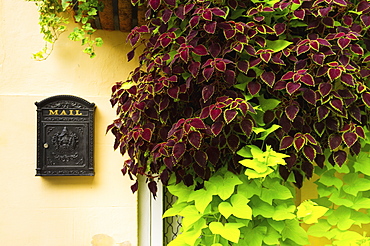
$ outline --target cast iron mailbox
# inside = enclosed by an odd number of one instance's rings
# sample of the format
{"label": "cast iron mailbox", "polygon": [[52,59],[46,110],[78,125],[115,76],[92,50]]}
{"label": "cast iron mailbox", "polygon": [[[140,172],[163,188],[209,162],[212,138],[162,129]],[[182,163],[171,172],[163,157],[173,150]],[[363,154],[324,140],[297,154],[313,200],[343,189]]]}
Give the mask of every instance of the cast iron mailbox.
{"label": "cast iron mailbox", "polygon": [[78,97],[69,95],[57,95],[35,103],[37,107],[37,161],[36,176],[94,176],[93,156],[94,116],[95,104]]}

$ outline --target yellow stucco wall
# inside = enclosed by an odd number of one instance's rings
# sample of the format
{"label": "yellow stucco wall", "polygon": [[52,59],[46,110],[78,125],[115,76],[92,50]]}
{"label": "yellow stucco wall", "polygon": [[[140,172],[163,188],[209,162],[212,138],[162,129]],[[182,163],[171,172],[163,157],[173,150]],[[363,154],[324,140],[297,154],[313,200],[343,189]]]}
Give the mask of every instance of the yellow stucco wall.
{"label": "yellow stucco wall", "polygon": [[[113,138],[111,134],[105,135],[106,126],[114,119],[115,113],[109,102],[111,85],[116,81],[124,80],[136,64],[130,63],[126,64],[126,53],[130,47],[125,43],[126,33],[100,31],[96,34],[105,40],[105,45],[97,50],[98,56],[93,59],[82,53],[81,44],[68,41],[65,33],[56,44],[53,53],[46,61],[38,62],[31,59],[31,54],[40,50],[44,44],[38,25],[38,13],[34,3],[21,0],[0,0],[0,181],[0,245],[9,246],[119,246],[137,245],[137,196],[132,194],[130,190],[131,181],[126,177],[122,177],[120,170],[123,159],[118,152],[112,151]],[[34,102],[59,94],[68,94],[78,96],[96,104],[95,125],[95,177],[35,177],[36,159],[36,108]]]}

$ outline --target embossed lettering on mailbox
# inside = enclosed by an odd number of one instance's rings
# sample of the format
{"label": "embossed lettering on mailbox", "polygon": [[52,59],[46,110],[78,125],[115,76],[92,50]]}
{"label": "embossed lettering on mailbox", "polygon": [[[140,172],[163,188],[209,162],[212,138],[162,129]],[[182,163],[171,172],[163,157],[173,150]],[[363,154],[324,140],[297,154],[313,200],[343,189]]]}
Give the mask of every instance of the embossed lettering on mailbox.
{"label": "embossed lettering on mailbox", "polygon": [[36,176],[94,176],[93,155],[93,134],[94,114],[95,104],[78,97],[67,95],[60,95],[47,98],[39,102],[35,103],[37,107],[37,161]]}

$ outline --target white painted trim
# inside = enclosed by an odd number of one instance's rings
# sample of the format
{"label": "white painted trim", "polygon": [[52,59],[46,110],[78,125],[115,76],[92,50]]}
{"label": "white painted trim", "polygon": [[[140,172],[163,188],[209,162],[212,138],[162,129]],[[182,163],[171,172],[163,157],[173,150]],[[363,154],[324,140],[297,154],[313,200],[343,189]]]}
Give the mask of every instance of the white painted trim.
{"label": "white painted trim", "polygon": [[158,183],[158,188],[157,197],[155,200],[149,190],[144,178],[140,178],[139,182],[138,199],[138,216],[139,226],[138,228],[139,246],[163,246],[163,222],[162,218],[163,210],[163,188],[161,182]]}

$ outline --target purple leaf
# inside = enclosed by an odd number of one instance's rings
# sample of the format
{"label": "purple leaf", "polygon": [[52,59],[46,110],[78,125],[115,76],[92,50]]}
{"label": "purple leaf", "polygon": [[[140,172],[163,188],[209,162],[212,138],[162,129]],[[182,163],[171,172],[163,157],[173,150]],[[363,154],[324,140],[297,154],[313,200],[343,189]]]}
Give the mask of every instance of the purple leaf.
{"label": "purple leaf", "polygon": [[292,79],[295,73],[291,71],[287,72],[287,73],[283,75],[281,79],[284,80],[288,80]]}
{"label": "purple leaf", "polygon": [[362,1],[358,4],[357,8],[357,12],[362,12],[370,8],[370,3],[366,1]]}
{"label": "purple leaf", "polygon": [[168,37],[165,37],[161,39],[160,42],[161,46],[164,48],[168,46],[172,40],[172,39]]}
{"label": "purple leaf", "polygon": [[231,85],[234,85],[235,83],[235,72],[232,70],[226,70],[224,76],[224,78],[227,83]]}
{"label": "purple leaf", "polygon": [[340,69],[334,68],[329,68],[328,73],[330,80],[332,81],[341,76],[342,71]]}
{"label": "purple leaf", "polygon": [[204,167],[206,166],[208,158],[207,154],[201,150],[197,150],[199,151],[196,151],[194,155],[194,159],[199,166]]}
{"label": "purple leaf", "polygon": [[322,19],[322,23],[326,26],[330,28],[333,28],[334,26],[334,19],[330,17],[326,17]]}
{"label": "purple leaf", "polygon": [[209,106],[202,108],[202,109],[201,113],[199,117],[200,119],[204,119],[208,117],[209,117],[210,113],[210,107]]}
{"label": "purple leaf", "polygon": [[222,110],[218,108],[213,108],[210,112],[210,116],[213,121],[216,121],[221,114],[222,112]]}
{"label": "purple leaf", "polygon": [[272,87],[275,82],[275,75],[274,73],[270,71],[268,72],[264,71],[261,76],[262,81],[264,81],[268,86]]}
{"label": "purple leaf", "polygon": [[348,147],[350,148],[354,145],[358,138],[357,134],[352,132],[347,132],[342,135],[343,140]]}
{"label": "purple leaf", "polygon": [[193,16],[190,20],[189,22],[190,26],[192,29],[199,24],[200,17],[198,14],[197,16]]}
{"label": "purple leaf", "polygon": [[214,34],[216,29],[217,22],[215,21],[213,22],[208,22],[204,24],[204,29],[207,33],[212,34]]}
{"label": "purple leaf", "polygon": [[347,159],[347,153],[341,150],[338,151],[334,153],[333,154],[333,158],[335,163],[341,167],[345,162]]}
{"label": "purple leaf", "polygon": [[362,100],[369,109],[370,107],[370,93],[368,92],[366,92],[362,94]]}
{"label": "purple leaf", "polygon": [[286,115],[290,121],[293,121],[298,113],[299,111],[299,107],[295,105],[291,105],[287,107],[286,107],[285,111]]}
{"label": "purple leaf", "polygon": [[187,49],[185,49],[180,52],[180,57],[184,62],[188,62],[189,56],[189,50]]}
{"label": "purple leaf", "polygon": [[226,64],[223,60],[219,60],[215,65],[216,69],[222,72],[224,72],[226,69]]}
{"label": "purple leaf", "polygon": [[254,125],[252,121],[253,120],[247,119],[246,118],[242,120],[239,125],[240,125],[240,127],[244,133],[245,135],[249,137],[251,135],[253,126]]}
{"label": "purple leaf", "polygon": [[202,92],[202,97],[204,102],[206,102],[211,98],[214,93],[214,87],[211,83],[211,85],[207,85],[203,87]]}
{"label": "purple leaf", "polygon": [[190,125],[193,127],[197,129],[205,129],[207,128],[204,122],[199,118],[193,118],[192,120],[191,118]]}
{"label": "purple leaf", "polygon": [[141,136],[145,141],[150,142],[152,137],[152,130],[148,128],[145,128],[142,133]]}
{"label": "purple leaf", "polygon": [[242,72],[247,73],[247,72],[249,69],[249,65],[247,61],[242,60],[242,61],[237,62],[237,68]]}
{"label": "purple leaf", "polygon": [[236,117],[237,113],[238,112],[234,109],[228,109],[230,110],[225,110],[224,113],[224,118],[227,124],[228,124]]}
{"label": "purple leaf", "polygon": [[226,14],[224,11],[219,8],[212,8],[212,13],[217,16],[225,16]]}
{"label": "purple leaf", "polygon": [[213,146],[209,147],[206,151],[207,157],[208,155],[208,160],[215,166],[216,166],[219,160],[220,155],[220,151],[219,148],[215,147],[211,147]]}
{"label": "purple leaf", "polygon": [[261,58],[253,58],[255,59],[252,58],[249,62],[250,68],[258,65],[262,60]]}
{"label": "purple leaf", "polygon": [[281,35],[282,34],[286,31],[286,24],[284,23],[278,23],[274,25],[275,32],[277,36]]}
{"label": "purple leaf", "polygon": [[302,54],[303,53],[307,52],[310,48],[310,46],[308,45],[302,45],[298,47],[297,50],[297,54],[298,56]]}
{"label": "purple leaf", "polygon": [[347,38],[339,38],[337,42],[339,46],[342,50],[344,49],[350,44],[351,40]]}
{"label": "purple leaf", "polygon": [[319,10],[319,14],[323,17],[327,16],[331,10],[333,8],[331,7],[327,7],[325,8],[320,8]]}
{"label": "purple leaf", "polygon": [[352,44],[350,48],[352,52],[353,52],[358,55],[362,56],[364,55],[364,51],[362,47],[357,44]]}
{"label": "purple leaf", "polygon": [[324,97],[325,97],[331,92],[332,88],[332,84],[330,83],[321,83],[319,86],[319,92],[323,98]]}
{"label": "purple leaf", "polygon": [[214,71],[214,68],[212,67],[208,67],[204,69],[202,73],[203,73],[204,78],[208,81],[211,77]]}
{"label": "purple leaf", "polygon": [[266,53],[262,53],[260,56],[261,59],[266,63],[268,63],[271,58],[272,54],[273,53],[268,53],[270,52]]}
{"label": "purple leaf", "polygon": [[171,6],[176,6],[176,0],[164,0],[165,3]]}
{"label": "purple leaf", "polygon": [[135,49],[134,49],[129,52],[127,54],[128,61],[131,61],[134,57],[135,53]]}
{"label": "purple leaf", "polygon": [[299,19],[303,20],[305,16],[305,10],[303,9],[299,9],[301,10],[296,10],[293,12],[294,16],[298,18]]}
{"label": "purple leaf", "polygon": [[303,94],[303,98],[309,103],[313,105],[317,104],[316,103],[316,94],[313,90],[309,89],[305,89],[307,90],[304,90]]}
{"label": "purple leaf", "polygon": [[299,83],[288,82],[286,85],[286,89],[289,94],[291,95],[298,90],[301,86],[301,84]]}
{"label": "purple leaf", "polygon": [[213,21],[212,20],[213,15],[211,10],[210,9],[206,9],[202,14],[202,18],[209,21]]}
{"label": "purple leaf", "polygon": [[326,106],[322,105],[317,108],[317,113],[318,121],[322,121],[324,119],[329,115],[330,111]]}
{"label": "purple leaf", "polygon": [[290,136],[285,136],[281,139],[280,144],[279,150],[284,150],[292,146],[294,138]]}
{"label": "purple leaf", "polygon": [[234,153],[238,150],[240,141],[239,137],[236,135],[231,134],[227,139],[227,144],[229,147]]}
{"label": "purple leaf", "polygon": [[191,145],[198,149],[200,148],[202,137],[200,133],[196,131],[193,131],[188,134],[188,139]]}
{"label": "purple leaf", "polygon": [[305,147],[304,145],[303,152],[304,156],[312,163],[313,163],[316,157],[316,151],[312,146],[306,145]]}
{"label": "purple leaf", "polygon": [[343,101],[340,99],[334,99],[330,101],[329,100],[330,105],[336,110],[340,112],[343,112]]}
{"label": "purple leaf", "polygon": [[300,80],[300,81],[309,86],[313,86],[315,83],[313,78],[310,74],[306,74],[302,76]]}
{"label": "purple leaf", "polygon": [[261,88],[261,84],[255,81],[252,81],[247,84],[247,88],[250,94],[254,96],[255,95],[259,92]]}
{"label": "purple leaf", "polygon": [[302,148],[305,144],[305,139],[301,137],[297,137],[299,138],[294,138],[293,144],[295,149],[296,149],[297,152],[302,149]]}
{"label": "purple leaf", "polygon": [[332,151],[336,149],[340,146],[342,142],[342,138],[341,136],[336,134],[332,134],[331,136],[330,134],[328,141],[331,152]]}
{"label": "purple leaf", "polygon": [[148,3],[151,8],[155,11],[158,9],[161,3],[161,0],[148,0]]}
{"label": "purple leaf", "polygon": [[131,184],[131,189],[132,193],[135,193],[138,189],[138,180],[136,180],[136,181],[132,186]]}
{"label": "purple leaf", "polygon": [[190,73],[191,73],[194,78],[196,78],[199,72],[200,67],[201,63],[200,62],[196,62],[192,61],[189,65],[188,69]]}
{"label": "purple leaf", "polygon": [[199,45],[195,47],[194,46],[193,52],[198,55],[200,56],[204,56],[208,54],[208,52],[205,46],[203,45]]}
{"label": "purple leaf", "polygon": [[319,65],[323,65],[324,63],[325,55],[322,53],[315,53],[313,56],[313,61]]}
{"label": "purple leaf", "polygon": [[180,88],[178,86],[174,86],[174,87],[169,88],[167,92],[169,96],[173,98],[173,99],[177,99],[180,91]]}
{"label": "purple leaf", "polygon": [[235,36],[236,32],[234,29],[229,29],[231,30],[226,30],[222,31],[224,32],[224,35],[226,39],[230,39]]}
{"label": "purple leaf", "polygon": [[173,146],[172,153],[173,155],[176,160],[178,160],[182,157],[186,150],[186,146],[184,142],[178,142]]}
{"label": "purple leaf", "polygon": [[216,136],[222,131],[223,127],[223,123],[222,121],[219,121],[215,122],[213,125],[212,123],[211,130],[214,135],[215,136]]}
{"label": "purple leaf", "polygon": [[343,18],[343,23],[348,26],[350,26],[348,27],[352,26],[353,22],[353,20],[352,16],[348,15],[345,15]]}
{"label": "purple leaf", "polygon": [[364,26],[366,27],[370,26],[370,16],[366,15],[361,15],[360,18]]}
{"label": "purple leaf", "polygon": [[220,54],[221,50],[221,48],[220,44],[219,44],[215,42],[213,42],[209,47],[209,51],[212,56],[213,57],[215,58],[216,57]]}
{"label": "purple leaf", "polygon": [[355,131],[357,135],[358,136],[364,139],[365,139],[365,134],[364,130],[362,126],[357,126],[355,130]]}

